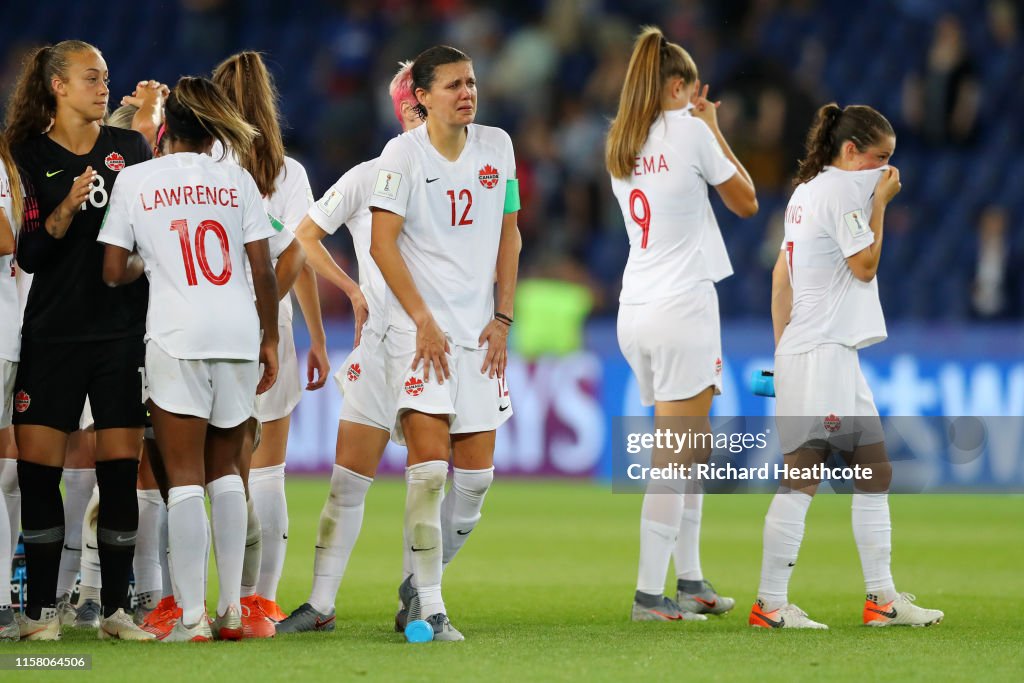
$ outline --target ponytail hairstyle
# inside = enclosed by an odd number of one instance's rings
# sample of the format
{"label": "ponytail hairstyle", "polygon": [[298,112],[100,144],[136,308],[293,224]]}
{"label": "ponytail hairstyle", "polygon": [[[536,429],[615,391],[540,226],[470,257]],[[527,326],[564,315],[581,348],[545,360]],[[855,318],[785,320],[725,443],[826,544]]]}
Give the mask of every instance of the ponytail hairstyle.
{"label": "ponytail hairstyle", "polygon": [[274,192],[276,179],[285,162],[285,152],[282,138],[278,105],[279,94],[259,52],[243,51],[228,58],[216,67],[211,78],[248,122],[258,130],[259,136],[247,151],[232,149],[240,163],[254,178],[261,194],[267,197]]}
{"label": "ponytail hairstyle", "polygon": [[26,58],[6,111],[6,139],[12,145],[46,132],[56,115],[57,101],[51,85],[53,77],[67,81],[69,61],[73,54],[86,50],[93,50],[99,54],[99,50],[88,43],[76,40],[66,40],[53,45],[49,45],[35,49]]}
{"label": "ponytail hairstyle", "polygon": [[130,104],[126,104],[121,106],[108,115],[105,125],[112,127],[129,130],[131,129],[133,120],[135,115],[139,110],[137,106]]}
{"label": "ponytail hairstyle", "polygon": [[419,109],[420,106],[414,94],[412,71],[413,61],[403,61],[399,63],[400,68],[396,73],[389,86],[389,94],[392,100],[395,115],[401,125],[405,126],[402,114],[402,104],[407,102],[411,104],[419,115],[423,116]]}
{"label": "ponytail hairstyle", "polygon": [[675,77],[681,78],[685,84],[694,83],[698,76],[698,70],[692,58],[687,51],[677,44],[667,41],[660,29],[653,26],[642,27],[634,47],[620,96],[618,111],[610,126],[606,142],[606,165],[612,177],[625,178],[632,173],[636,157],[646,141],[650,127],[661,113],[661,103],[663,88],[668,79]]}
{"label": "ponytail hairstyle", "polygon": [[0,135],[0,163],[5,168],[9,181],[9,187],[12,200],[12,214],[9,218],[12,227],[16,233],[21,222],[24,208],[23,190],[19,170],[15,163],[5,136]]}
{"label": "ponytail hairstyle", "polygon": [[848,140],[854,143],[858,151],[863,152],[870,146],[881,143],[883,138],[896,136],[890,122],[880,113],[868,105],[849,105],[843,110],[834,102],[825,105],[819,109],[807,136],[805,144],[806,155],[800,162],[795,184],[799,185],[812,179],[816,176],[840,154],[843,144]]}
{"label": "ponytail hairstyle", "polygon": [[[420,89],[429,91],[435,79],[437,67],[452,63],[468,62],[472,61],[468,55],[452,46],[440,45],[426,49],[416,57],[411,66],[412,88],[413,93]],[[422,120],[427,118],[427,111],[424,105],[418,102],[417,97],[416,111]]]}
{"label": "ponytail hairstyle", "polygon": [[231,149],[240,157],[251,153],[253,141],[260,133],[247,122],[228,99],[212,81],[197,77],[182,77],[168,97],[165,106],[166,139],[179,140],[190,144],[201,145],[212,138],[220,141],[225,148],[222,157]]}

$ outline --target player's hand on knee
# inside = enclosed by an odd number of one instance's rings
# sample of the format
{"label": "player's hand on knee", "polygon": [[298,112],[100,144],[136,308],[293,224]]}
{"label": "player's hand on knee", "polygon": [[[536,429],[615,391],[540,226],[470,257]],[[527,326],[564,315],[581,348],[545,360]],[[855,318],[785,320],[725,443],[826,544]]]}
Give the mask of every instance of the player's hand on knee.
{"label": "player's hand on knee", "polygon": [[443,384],[444,379],[450,377],[447,355],[451,350],[445,334],[431,317],[426,323],[417,328],[417,347],[412,366],[414,372],[423,361],[424,381],[428,381],[432,368],[439,384]]}

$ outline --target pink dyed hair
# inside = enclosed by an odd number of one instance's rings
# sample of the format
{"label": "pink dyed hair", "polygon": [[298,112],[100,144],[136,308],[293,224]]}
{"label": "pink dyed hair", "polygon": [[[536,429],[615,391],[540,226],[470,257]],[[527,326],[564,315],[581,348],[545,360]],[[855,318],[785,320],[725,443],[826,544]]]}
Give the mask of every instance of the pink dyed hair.
{"label": "pink dyed hair", "polygon": [[407,102],[414,106],[418,104],[413,91],[412,67],[413,63],[412,61],[399,62],[400,68],[393,78],[389,87],[389,91],[393,104],[395,114],[400,124],[404,124],[402,113],[402,103]]}

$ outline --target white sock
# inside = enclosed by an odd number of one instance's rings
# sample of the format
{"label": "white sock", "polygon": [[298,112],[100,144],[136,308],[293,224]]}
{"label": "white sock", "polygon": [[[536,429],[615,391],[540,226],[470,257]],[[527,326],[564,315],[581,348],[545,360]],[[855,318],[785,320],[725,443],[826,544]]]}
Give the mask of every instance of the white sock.
{"label": "white sock", "polygon": [[418,591],[421,610],[420,619],[436,613],[446,613],[441,592],[443,542],[442,538],[440,512],[443,490],[447,476],[448,462],[434,460],[406,468],[407,494],[405,516],[405,529],[412,553],[413,585]]}
{"label": "white sock", "polygon": [[654,595],[663,595],[668,564],[677,538],[683,505],[682,483],[673,481],[652,481],[648,486],[642,505],[640,532],[640,551],[637,586],[637,591]]}
{"label": "white sock", "polygon": [[210,543],[203,488],[195,485],[170,488],[168,499],[168,537],[171,571],[178,589],[178,605],[183,609],[182,620],[186,626],[195,625],[204,615],[206,560]]}
{"label": "white sock", "polygon": [[95,468],[86,469],[64,469],[62,476],[65,491],[63,497],[65,520],[65,529],[64,544],[61,555],[56,595],[57,599],[72,593],[78,576],[81,562],[82,542],[82,529],[85,510],[92,495],[96,482]]}
{"label": "white sock", "polygon": [[[97,531],[99,504],[99,492],[98,487],[94,487],[91,497],[88,502],[83,518],[82,534],[81,571],[80,593],[78,604],[82,604],[86,599],[93,599],[99,601],[98,592],[102,585],[98,550]],[[96,598],[91,598],[86,596],[86,588],[96,590]],[[93,595],[90,589],[87,594]]]}
{"label": "white sock", "polygon": [[[9,551],[12,557],[18,542],[20,531],[21,509],[21,499],[17,473],[17,460],[8,458],[0,458],[0,491],[2,491],[4,502],[6,508],[10,527],[9,536]],[[1,537],[0,542],[4,542]]]}
{"label": "white sock", "polygon": [[493,480],[494,467],[481,470],[471,470],[454,468],[452,485],[442,501],[441,512],[441,526],[443,537],[443,566],[447,566],[457,554],[480,519],[485,496]]}
{"label": "white sock", "polygon": [[684,493],[683,506],[676,544],[673,552],[675,568],[677,579],[689,581],[699,581],[703,579],[700,558],[700,536],[702,513],[703,493]]}
{"label": "white sock", "polygon": [[162,596],[164,589],[160,556],[166,556],[166,550],[160,545],[164,537],[162,530],[166,523],[166,507],[159,491],[155,489],[149,490],[137,489],[139,517],[137,540],[133,563],[136,594],[140,596],[147,593],[152,593],[157,596]]}
{"label": "white sock", "polygon": [[309,601],[313,608],[322,613],[329,613],[334,607],[338,590],[349,559],[360,532],[363,518],[365,497],[374,479],[358,474],[335,463],[332,474],[330,493],[320,515],[315,555],[313,585]]}
{"label": "white sock", "polygon": [[771,611],[786,604],[788,600],[788,584],[796,562],[804,533],[806,515],[813,498],[807,494],[786,489],[780,489],[773,498],[766,516],[763,534],[763,552],[762,569],[758,596],[765,604],[765,610]]}
{"label": "white sock", "polygon": [[259,580],[256,589],[258,594],[270,600],[276,600],[276,593],[286,554],[288,523],[288,513],[285,495],[285,464],[275,466],[251,469],[249,477],[249,489],[259,518],[262,531],[262,554]]}
{"label": "white sock", "polygon": [[256,587],[260,574],[262,547],[262,532],[259,518],[255,510],[251,494],[246,502],[247,510],[246,544],[244,553],[240,597],[250,597],[256,593]]}
{"label": "white sock", "polygon": [[207,490],[211,504],[211,514],[219,587],[217,614],[222,616],[231,605],[239,606],[241,580],[247,522],[245,491],[241,478],[237,475],[226,475],[207,484]]}
{"label": "white sock", "polygon": [[[10,523],[7,510],[5,505],[0,505],[0,568],[6,569],[11,566],[12,558],[11,548],[7,541],[10,534]],[[11,602],[11,597],[10,572],[4,571],[0,577],[0,609],[10,608]]]}
{"label": "white sock", "polygon": [[173,580],[169,565],[167,508],[165,503],[162,515],[162,521],[159,532],[158,555],[158,560],[160,564],[162,592],[161,599],[170,596],[174,596],[177,602],[177,592]]}
{"label": "white sock", "polygon": [[897,596],[891,571],[891,522],[887,493],[854,493],[852,497],[852,526],[863,569],[866,593],[876,596],[876,602],[885,605]]}

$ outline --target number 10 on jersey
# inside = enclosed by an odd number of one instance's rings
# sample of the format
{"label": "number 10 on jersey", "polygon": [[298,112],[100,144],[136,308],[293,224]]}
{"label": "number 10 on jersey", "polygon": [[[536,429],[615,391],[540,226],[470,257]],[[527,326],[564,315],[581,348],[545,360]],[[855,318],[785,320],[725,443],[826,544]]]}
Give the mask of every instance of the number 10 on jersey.
{"label": "number 10 on jersey", "polygon": [[[191,287],[198,284],[196,273],[196,260],[198,260],[199,269],[207,280],[213,284],[219,286],[226,284],[230,279],[232,273],[228,237],[224,228],[220,223],[214,220],[205,220],[200,223],[195,234],[195,248],[196,258],[194,260],[187,219],[172,220],[170,230],[178,233],[185,270],[187,284]],[[223,260],[222,273],[215,275],[211,270],[206,256],[205,241],[207,233],[212,231],[220,243]]]}
{"label": "number 10 on jersey", "polygon": [[645,194],[640,189],[635,189],[630,193],[629,202],[630,217],[641,227],[642,235],[641,248],[646,249],[648,245],[648,241],[651,218],[651,210],[649,202]]}

